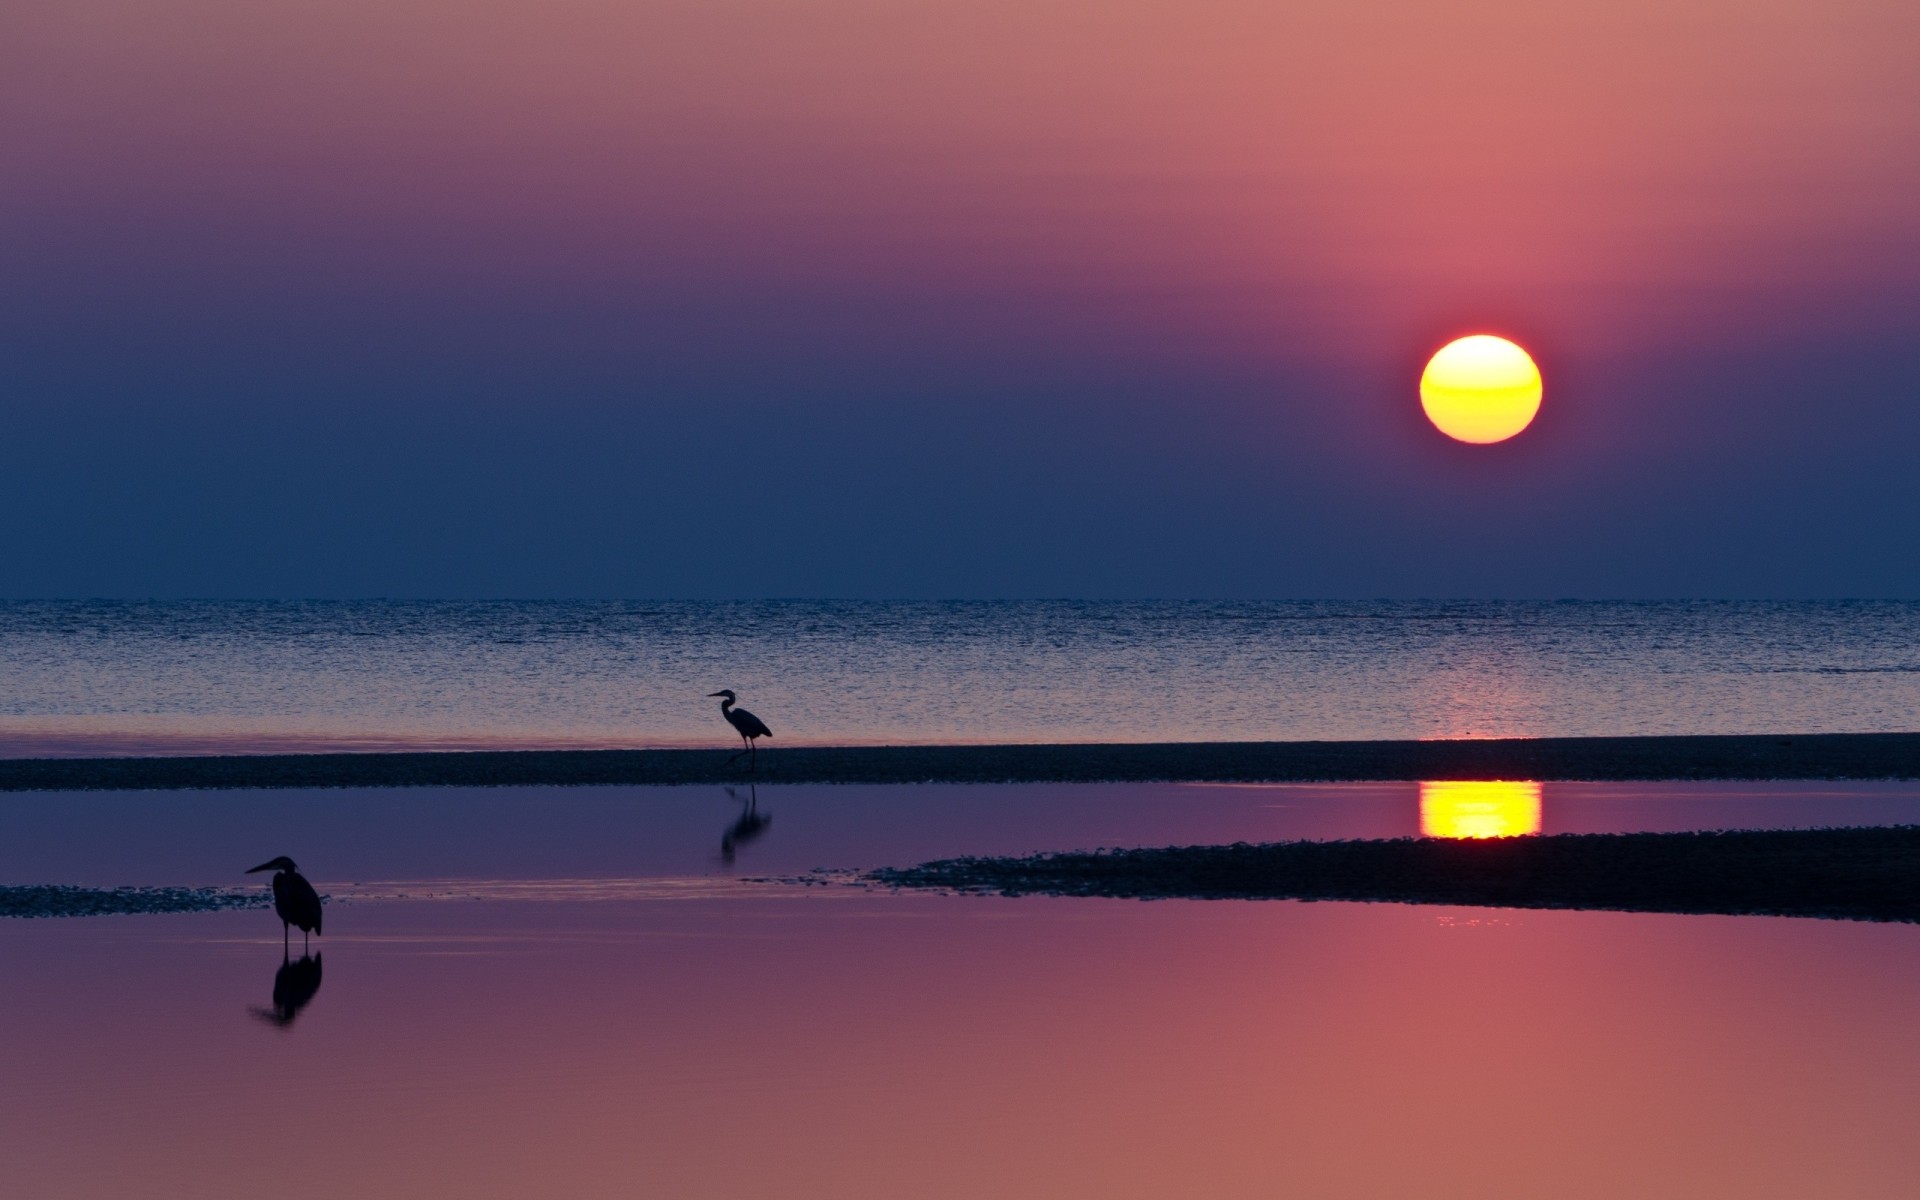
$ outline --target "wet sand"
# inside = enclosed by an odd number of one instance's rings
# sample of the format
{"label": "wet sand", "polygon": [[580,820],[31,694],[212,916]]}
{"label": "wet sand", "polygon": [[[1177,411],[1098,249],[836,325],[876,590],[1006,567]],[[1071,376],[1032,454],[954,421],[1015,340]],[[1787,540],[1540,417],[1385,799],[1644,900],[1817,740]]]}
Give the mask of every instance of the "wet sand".
{"label": "wet sand", "polygon": [[1463,841],[1401,839],[1179,847],[995,858],[960,858],[868,873],[864,879],[887,886],[978,893],[1129,898],[1344,900],[1521,908],[1595,909],[1692,914],[1755,914],[1885,921],[1920,921],[1920,826],[1882,828],[1568,835]]}
{"label": "wet sand", "polygon": [[1920,733],[1633,737],[1400,741],[1078,744],[764,748],[753,773],[727,750],[624,750],[356,753],[0,760],[0,790],[186,789],[447,786],[673,785],[755,781],[768,783],[1305,782],[1475,779],[1584,780],[1775,780],[1920,779]]}
{"label": "wet sand", "polygon": [[64,885],[0,886],[0,918],[35,918],[194,912],[267,907],[267,895],[259,889],[248,890],[180,887],[139,887],[95,888]]}

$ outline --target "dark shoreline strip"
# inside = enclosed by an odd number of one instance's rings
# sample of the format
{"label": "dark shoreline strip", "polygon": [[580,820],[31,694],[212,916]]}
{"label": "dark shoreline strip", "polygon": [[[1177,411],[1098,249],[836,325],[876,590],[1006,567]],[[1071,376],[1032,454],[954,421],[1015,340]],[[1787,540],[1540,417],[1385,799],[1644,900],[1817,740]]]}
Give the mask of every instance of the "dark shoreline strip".
{"label": "dark shoreline strip", "polygon": [[155,887],[91,888],[68,885],[0,885],[0,918],[33,918],[192,912],[265,907],[268,901],[263,890],[257,888],[244,891],[211,888]]}
{"label": "dark shoreline strip", "polygon": [[1022,858],[962,858],[872,872],[863,878],[885,886],[989,894],[1132,898],[1337,900],[1525,908],[1595,909],[1694,914],[1754,914],[1880,921],[1920,922],[1920,826],[1804,830],[1568,835],[1472,841],[1410,839],[1187,847],[1044,855]]}
{"label": "dark shoreline strip", "polygon": [[[1197,782],[1290,782],[1464,779],[1596,780],[1817,780],[1920,778],[1920,733],[1742,736],[1668,736],[1491,740],[924,746],[766,749],[760,755],[757,782],[851,784],[1188,781]],[[0,760],[0,790],[200,789],[431,786],[673,785],[736,782],[749,778],[742,763],[728,764],[729,750],[659,750],[354,753]]]}

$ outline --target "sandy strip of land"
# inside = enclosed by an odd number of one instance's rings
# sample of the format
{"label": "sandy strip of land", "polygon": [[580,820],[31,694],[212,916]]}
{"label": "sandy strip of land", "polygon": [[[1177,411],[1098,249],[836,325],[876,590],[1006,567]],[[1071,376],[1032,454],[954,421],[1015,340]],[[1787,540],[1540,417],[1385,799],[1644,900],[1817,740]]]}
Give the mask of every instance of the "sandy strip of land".
{"label": "sandy strip of land", "polygon": [[1067,744],[765,748],[754,771],[724,750],[609,750],[306,754],[0,760],[0,790],[194,789],[425,786],[678,785],[732,782],[857,784],[1147,781],[1278,782],[1473,779],[1578,780],[1779,780],[1920,778],[1920,733],[1318,742]]}
{"label": "sandy strip of land", "polygon": [[963,858],[871,872],[864,879],[887,886],[978,893],[1130,898],[1342,900],[1523,908],[1570,908],[1702,914],[1756,914],[1887,921],[1920,921],[1920,827],[1570,835],[1463,841],[1415,839],[1185,847],[1039,855],[1019,858]]}
{"label": "sandy strip of land", "polygon": [[0,885],[0,918],[64,917],[212,911],[227,909],[265,907],[269,900],[262,889],[241,890],[212,888],[155,887],[94,888],[66,885]]}

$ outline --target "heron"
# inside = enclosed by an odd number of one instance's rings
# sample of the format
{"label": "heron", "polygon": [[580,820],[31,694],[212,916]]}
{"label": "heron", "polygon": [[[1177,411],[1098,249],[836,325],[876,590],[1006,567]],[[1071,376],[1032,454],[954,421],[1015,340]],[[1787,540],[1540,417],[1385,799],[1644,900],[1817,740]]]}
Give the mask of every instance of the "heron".
{"label": "heron", "polygon": [[303,949],[308,935],[322,933],[322,906],[320,898],[312,886],[298,871],[294,860],[283,855],[248,870],[248,874],[271,870],[276,871],[271,882],[275,912],[283,920],[283,951],[290,939],[290,927],[297,926],[303,930]]}
{"label": "heron", "polygon": [[730,690],[723,690],[710,694],[706,698],[721,698],[720,708],[724,717],[743,739],[743,750],[730,757],[728,763],[745,753],[750,758],[750,769],[756,767],[755,738],[772,736],[772,731],[757,717],[746,710],[735,707],[736,702],[735,693]]}

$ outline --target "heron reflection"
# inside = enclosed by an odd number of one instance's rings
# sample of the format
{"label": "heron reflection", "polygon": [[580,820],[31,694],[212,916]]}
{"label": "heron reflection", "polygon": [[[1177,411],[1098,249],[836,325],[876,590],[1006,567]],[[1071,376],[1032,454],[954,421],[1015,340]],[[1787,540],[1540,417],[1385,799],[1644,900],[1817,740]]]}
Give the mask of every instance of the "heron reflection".
{"label": "heron reflection", "polygon": [[1426,837],[1457,839],[1481,839],[1520,836],[1540,833],[1542,826],[1542,786],[1537,781],[1428,781],[1419,783],[1420,833]]}
{"label": "heron reflection", "polygon": [[300,1012],[316,995],[322,980],[321,955],[304,955],[298,960],[285,958],[275,974],[270,1007],[252,1007],[253,1015],[280,1028],[289,1028]]}
{"label": "heron reflection", "polygon": [[722,835],[720,851],[722,859],[726,864],[733,864],[738,847],[762,835],[771,823],[771,815],[759,813],[757,806],[757,785],[749,784],[749,797],[743,801],[734,787],[724,788],[730,798],[743,804],[744,808],[738,818],[730,824]]}

